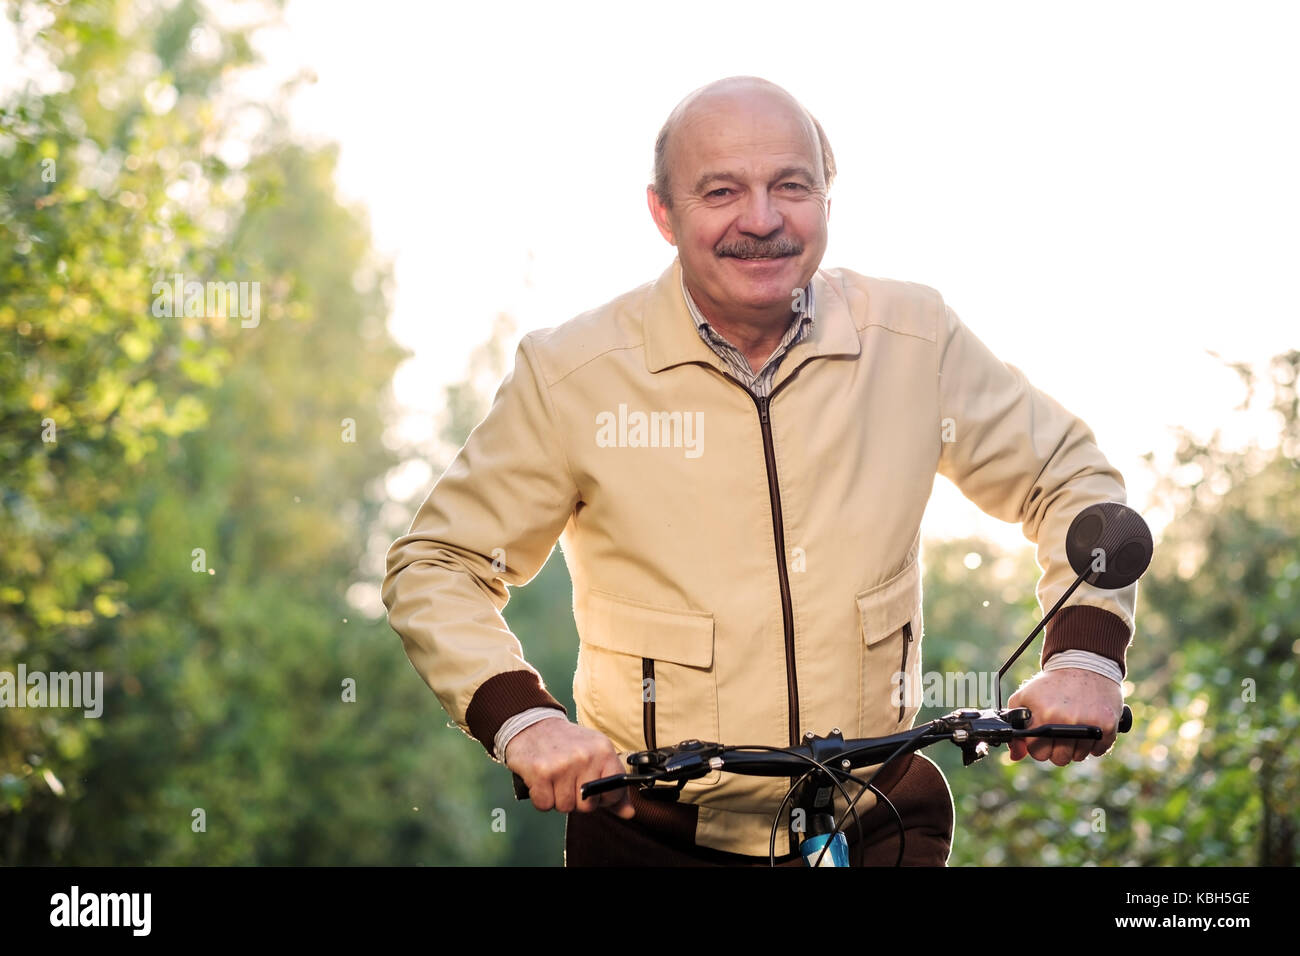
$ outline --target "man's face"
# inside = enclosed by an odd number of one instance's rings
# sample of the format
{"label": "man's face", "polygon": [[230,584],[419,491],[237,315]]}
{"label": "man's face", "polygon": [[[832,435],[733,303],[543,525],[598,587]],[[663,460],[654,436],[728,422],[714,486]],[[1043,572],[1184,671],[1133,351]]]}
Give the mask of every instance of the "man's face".
{"label": "man's face", "polygon": [[651,189],[648,196],[651,211],[662,234],[678,248],[687,285],[702,310],[711,316],[753,321],[776,320],[789,314],[793,290],[803,288],[818,268],[826,247],[829,208],[818,141],[812,126],[792,103],[765,90],[745,90],[710,96],[693,104],[671,133],[668,153],[673,206],[666,210]]}

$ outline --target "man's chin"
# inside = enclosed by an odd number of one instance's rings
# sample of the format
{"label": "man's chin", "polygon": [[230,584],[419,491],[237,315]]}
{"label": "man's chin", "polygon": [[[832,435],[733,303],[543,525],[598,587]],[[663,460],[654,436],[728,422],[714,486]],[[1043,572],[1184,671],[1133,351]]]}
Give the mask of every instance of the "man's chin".
{"label": "man's chin", "polygon": [[793,290],[803,284],[798,281],[801,274],[798,257],[792,256],[768,259],[741,259],[734,257],[725,257],[723,270],[736,294],[737,299],[751,305],[773,305],[782,301],[790,303]]}

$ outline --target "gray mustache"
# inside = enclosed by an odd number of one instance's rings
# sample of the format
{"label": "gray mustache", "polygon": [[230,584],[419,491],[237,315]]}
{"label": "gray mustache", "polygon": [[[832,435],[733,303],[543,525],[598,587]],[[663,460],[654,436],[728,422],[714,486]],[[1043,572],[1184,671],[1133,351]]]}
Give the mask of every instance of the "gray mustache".
{"label": "gray mustache", "polygon": [[716,247],[716,254],[720,257],[733,257],[747,259],[791,256],[801,254],[803,250],[802,245],[788,238],[781,238],[768,241],[744,241]]}

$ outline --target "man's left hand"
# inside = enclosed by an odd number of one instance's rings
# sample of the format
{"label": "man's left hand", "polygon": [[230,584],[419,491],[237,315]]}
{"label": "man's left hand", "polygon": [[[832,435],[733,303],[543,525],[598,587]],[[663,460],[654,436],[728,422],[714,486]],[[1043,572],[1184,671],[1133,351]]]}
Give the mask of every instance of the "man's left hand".
{"label": "man's left hand", "polygon": [[1008,700],[1007,707],[1026,706],[1032,711],[1032,726],[1053,723],[1094,724],[1103,730],[1102,740],[1063,740],[1048,738],[1015,739],[1009,742],[1011,760],[1017,761],[1028,755],[1039,761],[1050,760],[1058,766],[1105,754],[1113,746],[1123,706],[1123,696],[1120,686],[1106,676],[1077,668],[1064,668],[1040,673],[1023,684]]}

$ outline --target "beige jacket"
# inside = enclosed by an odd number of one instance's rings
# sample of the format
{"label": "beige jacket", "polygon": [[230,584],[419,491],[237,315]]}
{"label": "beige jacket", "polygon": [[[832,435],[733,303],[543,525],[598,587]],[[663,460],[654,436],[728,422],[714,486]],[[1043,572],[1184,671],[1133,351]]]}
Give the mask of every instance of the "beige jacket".
{"label": "beige jacket", "polygon": [[[936,473],[946,475],[986,513],[1017,524],[1038,547],[1039,602],[1048,608],[1075,578],[1065,555],[1066,528],[1074,515],[1092,502],[1126,499],[1122,477],[1103,457],[1086,425],[993,355],[930,287],[835,269],[817,271],[814,331],[783,359],[770,399],[759,399],[732,377],[699,336],[681,293],[678,259],[659,278],[558,326],[525,335],[492,405],[389,553],[382,596],[411,661],[459,727],[489,749],[502,722],[529,707],[556,703],[501,616],[509,591],[535,577],[559,539],[572,578],[579,651],[573,689],[579,723],[605,733],[623,753],[694,738],[739,744],[790,745],[806,732],[880,736],[911,727],[921,701],[913,694],[900,717],[895,675],[902,669],[920,687],[923,639],[919,529]],[[696,843],[741,854],[766,855],[772,816],[789,782],[719,773],[686,786],[682,799],[698,805]],[[1087,649],[1123,663],[1132,634],[1136,586],[1106,593],[1084,584],[1047,632],[1042,659],[1067,648]],[[971,669],[999,661],[1016,636],[1009,636]]]}

